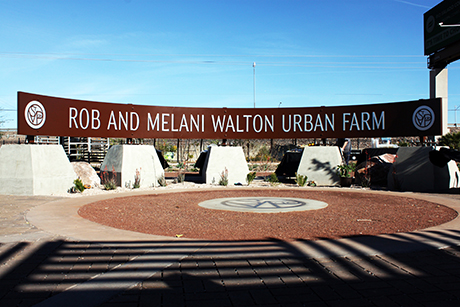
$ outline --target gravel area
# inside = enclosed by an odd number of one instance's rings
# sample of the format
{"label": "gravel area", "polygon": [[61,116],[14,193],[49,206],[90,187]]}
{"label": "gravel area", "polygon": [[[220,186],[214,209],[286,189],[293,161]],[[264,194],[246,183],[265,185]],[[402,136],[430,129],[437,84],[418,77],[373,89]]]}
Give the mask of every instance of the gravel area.
{"label": "gravel area", "polygon": [[[117,198],[92,203],[80,208],[79,215],[94,222],[117,228],[150,234],[186,238],[214,240],[258,240],[270,238],[284,240],[292,240],[299,239],[312,240],[330,238],[338,238],[361,235],[372,235],[414,231],[448,222],[457,216],[457,212],[444,206],[426,201],[390,195],[341,191],[316,191],[312,189],[270,189],[241,190],[235,189],[165,193]],[[198,206],[199,202],[210,199],[242,196],[253,197],[289,197],[320,200],[328,203],[328,207],[319,210],[298,212],[272,213],[246,213],[206,209]]]}

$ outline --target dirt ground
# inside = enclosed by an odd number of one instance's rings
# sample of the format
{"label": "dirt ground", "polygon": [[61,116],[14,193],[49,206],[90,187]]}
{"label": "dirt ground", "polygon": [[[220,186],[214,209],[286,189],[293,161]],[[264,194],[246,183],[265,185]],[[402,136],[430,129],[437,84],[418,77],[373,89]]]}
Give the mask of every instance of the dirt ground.
{"label": "dirt ground", "polygon": [[[257,240],[270,238],[284,240],[292,240],[299,239],[310,240],[347,237],[361,235],[372,235],[414,231],[441,224],[451,220],[457,216],[457,212],[447,207],[426,201],[389,195],[340,191],[316,191],[312,189],[274,189],[195,191],[116,198],[86,205],[79,210],[80,216],[95,222],[116,228],[151,234],[169,236],[178,236],[186,238],[218,240]],[[206,209],[198,206],[200,202],[211,199],[233,197],[289,197],[319,200],[328,203],[327,208],[311,211],[274,213],[246,213]]]}

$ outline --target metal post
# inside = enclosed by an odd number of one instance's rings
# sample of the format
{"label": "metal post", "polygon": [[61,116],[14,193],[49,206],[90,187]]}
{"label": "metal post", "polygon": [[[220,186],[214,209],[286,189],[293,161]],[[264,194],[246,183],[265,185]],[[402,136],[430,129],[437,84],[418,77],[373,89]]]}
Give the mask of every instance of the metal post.
{"label": "metal post", "polygon": [[87,138],[88,154],[88,163],[91,163],[91,137],[89,137]]}
{"label": "metal post", "polygon": [[177,163],[180,163],[181,162],[180,155],[180,139],[177,139],[176,153],[177,155]]}

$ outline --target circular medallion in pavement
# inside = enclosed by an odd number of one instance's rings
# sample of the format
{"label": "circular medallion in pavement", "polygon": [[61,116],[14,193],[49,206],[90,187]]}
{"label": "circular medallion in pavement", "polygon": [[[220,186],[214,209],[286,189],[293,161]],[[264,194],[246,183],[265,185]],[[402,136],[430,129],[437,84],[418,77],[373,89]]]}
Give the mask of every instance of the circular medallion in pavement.
{"label": "circular medallion in pavement", "polygon": [[238,197],[236,198],[220,198],[204,201],[198,204],[200,206],[209,209],[233,211],[245,212],[268,213],[277,213],[297,211],[318,210],[327,207],[327,203],[320,201],[308,199],[281,197]]}

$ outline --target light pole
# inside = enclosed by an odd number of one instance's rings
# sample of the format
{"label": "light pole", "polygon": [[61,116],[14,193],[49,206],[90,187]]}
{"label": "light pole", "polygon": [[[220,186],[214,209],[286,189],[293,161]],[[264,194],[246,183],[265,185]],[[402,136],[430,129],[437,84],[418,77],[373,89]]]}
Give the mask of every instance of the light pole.
{"label": "light pole", "polygon": [[455,109],[455,127],[457,127],[457,111],[460,107],[460,106],[457,106]]}
{"label": "light pole", "polygon": [[253,62],[253,90],[254,106],[255,109],[256,105],[256,98],[255,83],[256,85],[255,76],[255,70],[256,64],[257,63]]}
{"label": "light pole", "polygon": [[456,106],[455,108],[450,110],[451,111],[455,111],[455,124],[454,124],[456,128],[457,126],[457,112],[460,107],[460,106]]}

